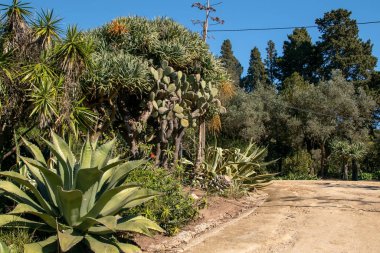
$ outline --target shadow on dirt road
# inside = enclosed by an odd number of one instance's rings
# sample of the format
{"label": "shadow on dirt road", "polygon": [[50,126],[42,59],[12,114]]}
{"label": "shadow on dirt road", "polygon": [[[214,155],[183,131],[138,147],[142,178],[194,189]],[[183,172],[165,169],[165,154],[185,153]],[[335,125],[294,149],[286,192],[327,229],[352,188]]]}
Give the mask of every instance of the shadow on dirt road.
{"label": "shadow on dirt road", "polygon": [[380,252],[380,182],[314,181],[276,181],[265,190],[269,195],[267,201],[249,216],[219,230],[213,232],[211,236],[205,235],[205,239],[196,245],[192,245],[186,252],[191,253],[228,253],[232,252],[237,253],[300,252],[320,252],[375,253]]}

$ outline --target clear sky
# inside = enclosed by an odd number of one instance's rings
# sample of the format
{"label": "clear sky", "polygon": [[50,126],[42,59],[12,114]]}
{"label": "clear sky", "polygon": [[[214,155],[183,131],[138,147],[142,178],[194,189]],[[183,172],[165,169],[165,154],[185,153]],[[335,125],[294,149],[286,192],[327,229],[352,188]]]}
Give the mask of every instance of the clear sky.
{"label": "clear sky", "polygon": [[[289,26],[300,26],[313,25],[316,18],[322,17],[324,13],[333,9],[344,8],[352,11],[352,17],[359,22],[380,20],[380,0],[266,0],[211,0],[212,3],[223,2],[217,8],[216,15],[225,20],[225,25],[210,27],[214,29],[259,28]],[[144,16],[151,18],[162,16],[170,17],[192,30],[199,31],[201,27],[192,25],[191,19],[201,19],[205,15],[190,5],[196,0],[78,0],[28,0],[37,9],[53,9],[60,17],[64,18],[64,25],[77,24],[84,29],[92,28],[103,24],[117,17],[133,15]],[[275,42],[277,50],[281,53],[283,42],[292,31],[288,30],[274,31],[260,31],[232,33],[212,33],[213,38],[209,38],[208,42],[213,53],[217,55],[220,51],[220,47],[224,39],[230,38],[234,52],[246,71],[248,64],[250,51],[254,46],[258,47],[264,58],[267,41],[271,39]],[[380,24],[359,26],[360,32],[360,37],[365,40],[370,39],[374,45],[373,52],[376,57],[380,58]],[[317,29],[308,29],[314,41],[318,39],[319,35]],[[1,0],[3,4],[12,0]]]}

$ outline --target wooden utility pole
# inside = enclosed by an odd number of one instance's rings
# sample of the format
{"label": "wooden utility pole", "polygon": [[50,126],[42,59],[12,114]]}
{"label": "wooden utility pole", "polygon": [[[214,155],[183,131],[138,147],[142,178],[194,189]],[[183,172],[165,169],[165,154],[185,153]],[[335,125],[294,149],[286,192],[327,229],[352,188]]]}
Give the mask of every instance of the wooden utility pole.
{"label": "wooden utility pole", "polygon": [[[192,7],[195,7],[202,11],[205,11],[205,20],[201,21],[202,20],[193,20],[193,24],[200,24],[202,27],[202,39],[206,42],[208,34],[209,22],[210,18],[214,23],[213,25],[224,24],[224,20],[222,20],[218,17],[211,16],[211,12],[216,12],[215,6],[221,4],[221,2],[213,5],[210,4],[210,0],[206,0],[208,1],[204,4],[197,2],[192,5]],[[202,116],[199,121],[199,130],[198,141],[197,154],[195,166],[195,171],[199,171],[199,169],[205,158],[206,140],[206,121],[204,116]]]}

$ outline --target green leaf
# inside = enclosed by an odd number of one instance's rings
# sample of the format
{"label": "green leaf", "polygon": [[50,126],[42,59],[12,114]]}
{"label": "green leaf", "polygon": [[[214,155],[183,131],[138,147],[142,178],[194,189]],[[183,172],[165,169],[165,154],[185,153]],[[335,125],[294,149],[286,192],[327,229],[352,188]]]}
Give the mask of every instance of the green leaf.
{"label": "green leaf", "polygon": [[[72,189],[73,181],[73,170],[75,165],[73,161],[72,166],[65,154],[61,154],[63,153],[62,149],[66,151],[66,148],[57,147],[51,143],[45,140],[45,141],[49,147],[50,151],[54,154],[58,161],[59,165],[59,175],[63,183],[63,187],[65,190]],[[68,147],[66,143],[64,144]]]}
{"label": "green leaf", "polygon": [[119,231],[132,231],[127,229],[131,229],[131,226],[138,224],[138,226],[142,226],[148,229],[160,232],[165,232],[158,224],[142,216],[138,216],[133,218],[128,220],[129,221],[118,223],[116,229]]}
{"label": "green leaf", "polygon": [[69,251],[72,248],[84,239],[84,236],[76,232],[71,229],[69,229],[62,232],[58,230],[57,232],[59,244],[62,251],[65,252]]}
{"label": "green leaf", "polygon": [[41,193],[37,190],[35,186],[31,184],[27,178],[18,173],[10,171],[6,172],[0,172],[0,175],[10,178],[19,184],[20,184],[26,187],[31,191],[38,201],[43,209],[48,212],[53,213],[54,213],[53,209],[52,208],[46,200],[42,197]]}
{"label": "green leaf", "polygon": [[84,219],[83,220],[80,225],[76,227],[78,229],[82,231],[86,231],[93,227],[96,224],[100,224],[104,226],[104,227],[97,226],[95,230],[99,229],[106,232],[107,233],[112,233],[116,232],[116,230],[117,220],[115,216],[107,216],[97,219],[96,219],[88,217]]}
{"label": "green leaf", "polygon": [[24,204],[19,204],[8,214],[26,214],[28,213],[38,217],[41,219],[48,225],[54,229],[57,229],[57,227],[61,229],[66,228],[66,226],[64,226],[58,223],[55,217],[38,211],[32,207],[28,205]]}
{"label": "green leaf", "polygon": [[145,164],[146,164],[147,161],[145,160],[136,160],[134,161],[128,161],[116,168],[113,173],[110,179],[109,187],[107,188],[112,188],[116,186],[118,186],[125,181],[125,179],[131,171]]}
{"label": "green leaf", "polygon": [[115,246],[109,243],[102,242],[97,239],[96,238],[89,235],[86,235],[85,238],[85,242],[94,253],[106,253],[104,252],[111,253],[119,253],[119,249]]}
{"label": "green leaf", "polygon": [[22,161],[26,164],[29,169],[30,170],[35,172],[33,173],[40,173],[42,176],[42,180],[43,180],[40,186],[42,187],[46,187],[49,194],[51,200],[56,207],[57,205],[57,186],[63,186],[63,183],[60,177],[52,171],[46,168],[39,164],[35,160],[25,157],[21,157]]}
{"label": "green leaf", "polygon": [[141,189],[140,187],[135,187],[133,188],[126,189],[113,196],[113,197],[104,207],[100,213],[103,216],[114,215],[122,209],[125,208],[129,207],[132,203],[137,203],[138,204],[143,203],[149,200],[153,197],[158,195],[158,193],[157,192],[145,189]]}
{"label": "green leaf", "polygon": [[89,217],[96,218],[108,202],[113,199],[115,195],[124,190],[127,189],[131,188],[134,189],[136,188],[136,185],[132,184],[127,184],[129,185],[125,185],[108,190],[99,197],[94,206],[88,213],[84,218]]}
{"label": "green leaf", "polygon": [[132,244],[116,242],[117,243],[115,243],[120,250],[124,253],[138,253],[142,252],[140,248]]}
{"label": "green leaf", "polygon": [[53,236],[52,236],[43,241],[38,242],[29,244],[25,244],[24,249],[24,253],[56,253],[57,251],[57,236],[55,235]]}
{"label": "green leaf", "polygon": [[3,253],[10,253],[10,251],[8,247],[4,242],[0,241],[0,252]]}
{"label": "green leaf", "polygon": [[91,145],[91,143],[88,136],[86,140],[86,143],[83,145],[80,160],[80,167],[83,168],[90,168],[91,166],[92,155],[93,153],[93,149]]}
{"label": "green leaf", "polygon": [[80,211],[81,207],[82,199],[83,196],[81,191],[77,190],[72,190],[68,191],[64,190],[63,189],[62,187],[58,187],[58,197],[59,195],[58,201],[60,209],[68,225],[72,226],[76,224],[80,219]]}
{"label": "green leaf", "polygon": [[99,182],[103,174],[103,172],[101,171],[96,167],[92,168],[82,168],[78,170],[76,181],[76,189],[80,190],[83,194],[83,198],[80,212],[81,216],[84,216],[93,206],[97,192]]}
{"label": "green leaf", "polygon": [[93,154],[90,167],[96,167],[96,166],[100,169],[106,166],[113,147],[115,145],[116,139],[113,139],[113,140],[106,143],[96,149],[94,154]]}
{"label": "green leaf", "polygon": [[27,204],[40,211],[43,211],[43,208],[40,206],[30,197],[27,194],[14,184],[8,181],[0,181],[0,190],[4,190],[3,195],[17,202],[18,203],[23,203]]}
{"label": "green leaf", "polygon": [[46,166],[47,166],[46,161],[40,149],[35,145],[27,141],[26,139],[22,138],[23,141],[28,149],[33,155],[36,160],[37,160],[42,164]]}
{"label": "green leaf", "polygon": [[0,227],[20,228],[34,229],[38,229],[42,227],[45,224],[38,222],[33,221],[23,218],[22,218],[16,215],[2,214],[4,215],[0,215]]}

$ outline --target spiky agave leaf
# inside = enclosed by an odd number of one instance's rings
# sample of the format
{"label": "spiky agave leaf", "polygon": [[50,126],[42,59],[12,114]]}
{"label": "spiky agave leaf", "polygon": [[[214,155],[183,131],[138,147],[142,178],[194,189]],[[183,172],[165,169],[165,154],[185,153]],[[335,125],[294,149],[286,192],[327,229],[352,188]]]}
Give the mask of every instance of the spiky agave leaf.
{"label": "spiky agave leaf", "polygon": [[[49,252],[53,248],[59,246],[62,252],[67,252],[78,244],[86,244],[92,251],[101,252],[106,249],[116,252],[132,252],[137,250],[136,246],[118,242],[114,235],[119,232],[132,232],[150,235],[152,230],[164,232],[157,224],[143,217],[121,217],[117,215],[121,211],[143,203],[158,195],[157,192],[144,189],[135,184],[124,184],[125,179],[130,171],[141,166],[145,161],[126,161],[111,157],[111,152],[115,141],[108,142],[99,147],[88,139],[84,144],[78,159],[72,152],[66,141],[54,133],[51,134],[52,142],[46,141],[55,159],[53,163],[47,161],[38,147],[24,140],[25,144],[35,158],[20,157],[25,164],[32,178],[29,179],[15,172],[1,172],[0,176],[5,177],[16,183],[0,180],[0,187],[5,197],[15,200],[18,204],[14,210],[7,214],[0,216],[0,227],[20,227],[44,231],[54,234],[43,242],[25,245],[25,252]],[[20,190],[19,185],[24,187],[27,191]],[[38,221],[30,219],[33,215]],[[32,184],[29,180],[33,180],[37,185]],[[28,219],[21,217],[25,215]]]}

